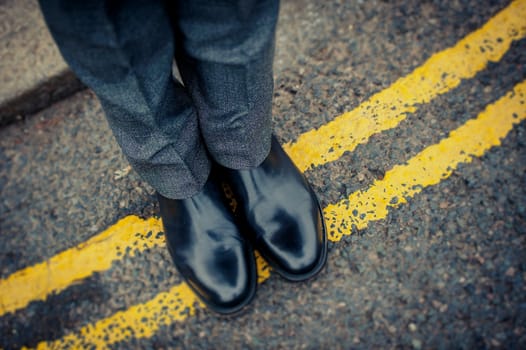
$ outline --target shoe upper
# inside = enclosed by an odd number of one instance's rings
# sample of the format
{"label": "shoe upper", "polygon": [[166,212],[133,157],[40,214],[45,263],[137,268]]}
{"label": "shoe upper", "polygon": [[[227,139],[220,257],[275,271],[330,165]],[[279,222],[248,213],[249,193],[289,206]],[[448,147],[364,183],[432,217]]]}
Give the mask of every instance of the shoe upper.
{"label": "shoe upper", "polygon": [[241,235],[232,214],[226,206],[220,189],[215,182],[209,180],[200,193],[188,199],[174,200],[159,196],[160,209],[164,227],[167,244],[173,260],[178,270],[190,286],[206,304],[216,311],[222,313],[234,312],[250,301],[254,293],[257,278],[253,253],[249,244]]}
{"label": "shoe upper", "polygon": [[270,154],[258,168],[244,170],[225,170],[228,181],[240,204],[242,209],[238,215],[245,221],[251,233],[251,239],[256,247],[275,269],[287,278],[293,280],[301,280],[310,277],[318,271],[324,263],[326,252],[326,242],[325,229],[320,207],[314,193],[304,177],[281,147],[274,137]]}

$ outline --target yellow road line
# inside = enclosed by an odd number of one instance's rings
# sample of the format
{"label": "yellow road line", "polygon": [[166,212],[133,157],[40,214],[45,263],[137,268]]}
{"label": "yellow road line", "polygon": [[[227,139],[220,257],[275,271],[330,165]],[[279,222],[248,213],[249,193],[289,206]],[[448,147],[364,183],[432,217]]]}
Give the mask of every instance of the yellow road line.
{"label": "yellow road line", "polygon": [[374,134],[396,127],[408,114],[416,111],[417,105],[427,103],[436,97],[458,86],[462,79],[472,78],[487,66],[488,62],[498,62],[509,48],[513,41],[523,38],[526,34],[526,0],[513,2],[487,22],[482,28],[468,35],[452,47],[434,55],[410,74],[398,80],[388,88],[374,95],[355,109],[339,116],[317,129],[304,133],[294,142],[288,145],[288,151],[300,169],[304,170],[336,160],[345,152],[354,150],[358,145],[366,142]]}
{"label": "yellow road line", "polygon": [[[350,234],[353,223],[359,229],[366,228],[369,223],[385,218],[390,208],[395,208],[420,192],[424,188],[436,184],[450,176],[459,164],[471,162],[474,157],[481,156],[492,147],[500,145],[501,141],[512,129],[514,125],[526,119],[526,81],[523,81],[504,97],[488,107],[474,119],[470,120],[437,144],[428,147],[411,159],[404,165],[399,165],[387,172],[383,180],[375,181],[368,189],[354,193],[347,199],[325,208],[324,213],[328,227],[332,227],[329,234],[330,240],[339,241],[344,234]],[[38,349],[71,347],[82,348],[92,345],[104,347],[119,341],[123,341],[132,337],[138,338],[149,337],[158,331],[160,327],[182,320],[194,314],[197,301],[184,283],[173,287],[170,291],[158,294],[155,298],[143,304],[136,305],[127,310],[82,328],[77,334],[70,334],[54,342],[43,342],[38,345]]]}
{"label": "yellow road line", "polygon": [[334,241],[339,241],[343,235],[351,234],[351,228],[353,224],[358,229],[364,229],[371,222],[386,218],[390,208],[396,208],[420,192],[426,187],[437,184],[442,180],[449,177],[459,163],[468,163],[475,157],[481,156],[489,149],[494,146],[500,145],[500,140],[506,136],[513,126],[526,118],[526,81],[515,86],[514,90],[490,106],[475,119],[469,120],[466,124],[451,132],[449,136],[437,144],[428,147],[403,165],[397,165],[387,172],[382,180],[375,181],[368,189],[355,192],[347,199],[336,204],[327,206],[324,210],[324,215],[327,225],[332,228],[329,233],[329,238]]}
{"label": "yellow road line", "polygon": [[30,301],[45,300],[48,295],[59,292],[75,282],[90,276],[95,272],[107,270],[111,267],[112,262],[127,253],[131,256],[135,255],[136,250],[141,251],[158,245],[164,242],[160,221],[154,218],[143,220],[135,216],[128,216],[106,230],[73,248],[64,251],[43,262],[18,271],[0,281],[0,316],[26,306]]}
{"label": "yellow road line", "polygon": [[[354,110],[337,117],[325,126],[301,135],[296,142],[285,146],[286,150],[300,169],[305,170],[312,164],[319,165],[336,159],[346,151],[351,151],[360,143],[364,143],[371,135],[394,127],[405,118],[406,114],[416,110],[416,104],[427,102],[438,95],[444,93],[458,85],[461,79],[469,78],[486,67],[488,61],[498,61],[509,48],[512,41],[526,37],[526,0],[520,0],[512,3],[492,18],[480,29],[468,35],[455,46],[434,55],[423,65],[407,76],[398,80],[390,87],[375,95]],[[107,230],[78,246],[67,250],[42,263],[21,270],[0,281],[0,316],[27,306],[31,301],[45,300],[48,295],[59,292],[75,281],[80,281],[96,272],[108,269],[113,261],[119,258],[120,253],[117,247],[143,250],[164,243],[164,236],[158,237],[158,233],[162,231],[160,223],[155,219],[144,220],[133,216],[120,221]],[[147,238],[141,232],[152,232],[154,237]],[[485,48],[483,53],[479,47]]]}

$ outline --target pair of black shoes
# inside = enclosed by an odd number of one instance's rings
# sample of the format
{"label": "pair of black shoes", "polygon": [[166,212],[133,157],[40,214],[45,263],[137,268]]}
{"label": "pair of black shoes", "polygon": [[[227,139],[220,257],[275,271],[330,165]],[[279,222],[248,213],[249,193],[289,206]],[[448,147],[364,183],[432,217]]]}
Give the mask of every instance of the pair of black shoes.
{"label": "pair of black shoes", "polygon": [[[192,289],[209,308],[224,315],[236,312],[251,301],[255,294],[257,282],[256,266],[253,248],[257,249],[278,274],[291,281],[306,280],[319,272],[325,263],[327,252],[326,234],[321,209],[314,193],[303,176],[273,137],[270,154],[259,167],[248,170],[234,170],[216,167],[201,192],[191,198],[180,200],[167,199],[159,194],[160,211],[164,226],[167,245],[177,268]],[[226,183],[231,188],[238,206],[235,214],[226,202],[222,182]]]}

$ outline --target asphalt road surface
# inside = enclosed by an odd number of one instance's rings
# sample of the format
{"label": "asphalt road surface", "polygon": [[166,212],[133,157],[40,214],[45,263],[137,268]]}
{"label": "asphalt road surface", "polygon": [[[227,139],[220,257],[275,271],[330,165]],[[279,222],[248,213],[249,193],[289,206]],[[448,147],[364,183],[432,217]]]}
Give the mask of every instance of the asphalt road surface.
{"label": "asphalt road surface", "polygon": [[483,348],[526,349],[526,1],[291,1],[282,2],[275,61],[274,127],[276,135],[315,188],[323,207],[331,241],[328,264],[318,277],[305,283],[291,284],[278,277],[259,259],[260,282],[255,302],[235,317],[218,317],[198,302],[175,270],[166,250],[153,190],[129,168],[111,135],[96,97],[87,89],[0,131],[0,348],[31,348],[260,349]]}

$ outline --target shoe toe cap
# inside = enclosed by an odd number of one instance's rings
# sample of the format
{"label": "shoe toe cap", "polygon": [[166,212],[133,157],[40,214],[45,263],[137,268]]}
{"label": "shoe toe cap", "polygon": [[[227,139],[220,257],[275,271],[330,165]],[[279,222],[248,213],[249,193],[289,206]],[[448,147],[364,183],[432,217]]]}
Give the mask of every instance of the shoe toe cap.
{"label": "shoe toe cap", "polygon": [[315,275],[321,268],[324,264],[326,259],[326,243],[324,230],[322,222],[305,226],[295,226],[281,229],[280,231],[273,234],[270,240],[259,244],[263,248],[265,255],[270,261],[274,268],[285,278],[294,281],[299,281],[307,279]]}
{"label": "shoe toe cap", "polygon": [[214,263],[209,265],[201,270],[197,278],[192,278],[188,280],[192,288],[200,297],[212,310],[221,314],[230,314],[238,311],[250,302],[254,296],[257,282],[255,264],[249,254],[249,252],[232,252],[232,254],[225,253],[212,259]]}

